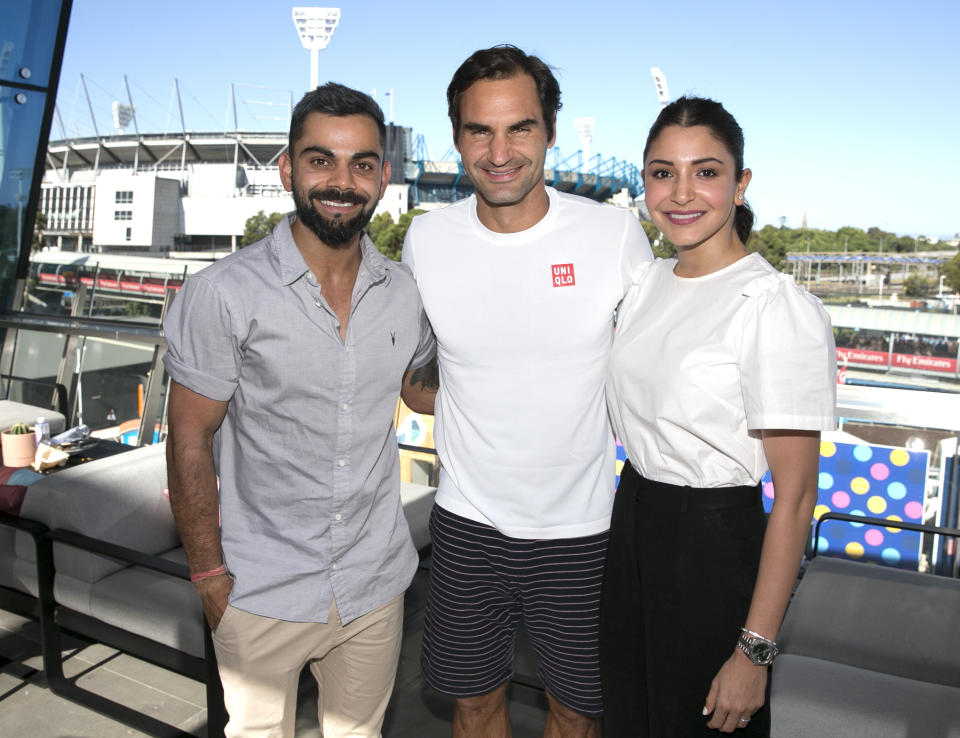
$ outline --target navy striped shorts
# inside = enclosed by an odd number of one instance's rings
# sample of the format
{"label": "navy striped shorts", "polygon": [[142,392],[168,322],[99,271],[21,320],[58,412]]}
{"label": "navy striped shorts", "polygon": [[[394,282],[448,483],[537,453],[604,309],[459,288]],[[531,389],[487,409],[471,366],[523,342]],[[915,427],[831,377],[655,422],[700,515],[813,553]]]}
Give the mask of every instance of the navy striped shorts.
{"label": "navy striped shorts", "polygon": [[423,638],[422,665],[425,681],[438,692],[460,698],[488,694],[512,677],[517,626],[522,622],[539,658],[538,676],[549,694],[564,706],[584,716],[602,715],[598,649],[599,601],[608,533],[560,540],[526,540],[507,537],[492,527],[461,517],[435,505],[431,514],[432,560]]}

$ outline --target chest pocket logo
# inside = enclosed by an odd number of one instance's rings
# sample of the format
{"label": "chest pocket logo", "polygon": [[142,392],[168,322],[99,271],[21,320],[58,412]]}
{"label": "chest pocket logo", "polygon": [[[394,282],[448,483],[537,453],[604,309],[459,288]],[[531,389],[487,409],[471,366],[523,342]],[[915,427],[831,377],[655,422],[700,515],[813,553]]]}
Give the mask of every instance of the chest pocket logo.
{"label": "chest pocket logo", "polygon": [[555,287],[575,286],[575,281],[574,266],[572,262],[565,264],[556,264],[551,266],[551,275],[554,288]]}

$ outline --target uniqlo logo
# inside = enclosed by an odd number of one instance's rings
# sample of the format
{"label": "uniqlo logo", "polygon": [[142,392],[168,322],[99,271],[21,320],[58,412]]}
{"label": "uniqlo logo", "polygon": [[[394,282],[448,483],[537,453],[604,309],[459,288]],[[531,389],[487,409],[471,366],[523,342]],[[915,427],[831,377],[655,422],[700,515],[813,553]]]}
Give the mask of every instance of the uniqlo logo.
{"label": "uniqlo logo", "polygon": [[571,263],[566,264],[556,264],[551,267],[551,275],[554,287],[562,287],[575,285],[574,265]]}

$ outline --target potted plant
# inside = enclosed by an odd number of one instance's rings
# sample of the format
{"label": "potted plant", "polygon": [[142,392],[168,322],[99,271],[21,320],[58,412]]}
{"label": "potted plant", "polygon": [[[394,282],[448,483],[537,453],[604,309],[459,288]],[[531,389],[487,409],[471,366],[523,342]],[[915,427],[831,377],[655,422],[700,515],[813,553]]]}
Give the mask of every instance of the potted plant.
{"label": "potted plant", "polygon": [[33,430],[24,423],[16,423],[8,430],[0,434],[0,447],[2,451],[3,465],[10,467],[21,467],[28,466],[33,462],[36,450],[36,442]]}

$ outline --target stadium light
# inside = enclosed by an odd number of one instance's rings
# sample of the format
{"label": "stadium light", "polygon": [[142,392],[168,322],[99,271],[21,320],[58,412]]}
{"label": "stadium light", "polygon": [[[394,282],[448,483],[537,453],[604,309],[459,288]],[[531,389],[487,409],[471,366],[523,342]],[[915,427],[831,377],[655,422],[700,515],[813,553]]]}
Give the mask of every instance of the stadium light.
{"label": "stadium light", "polygon": [[588,163],[590,156],[590,145],[592,141],[596,121],[594,117],[581,117],[573,119],[573,123],[583,148],[583,153],[584,161]]}
{"label": "stadium light", "polygon": [[293,21],[303,46],[310,51],[310,91],[315,90],[319,84],[319,51],[326,48],[340,20],[340,8],[302,7],[292,7],[292,14]]}
{"label": "stadium light", "polygon": [[655,83],[657,94],[661,109],[665,107],[669,102],[669,96],[666,78],[663,72],[658,67],[653,67],[650,71]]}
{"label": "stadium light", "polygon": [[123,104],[118,101],[113,101],[112,106],[112,114],[114,127],[117,129],[118,133],[122,134],[131,121],[133,117],[135,110],[133,106]]}

